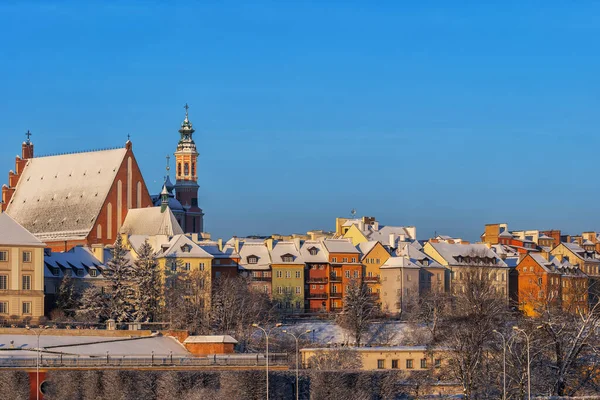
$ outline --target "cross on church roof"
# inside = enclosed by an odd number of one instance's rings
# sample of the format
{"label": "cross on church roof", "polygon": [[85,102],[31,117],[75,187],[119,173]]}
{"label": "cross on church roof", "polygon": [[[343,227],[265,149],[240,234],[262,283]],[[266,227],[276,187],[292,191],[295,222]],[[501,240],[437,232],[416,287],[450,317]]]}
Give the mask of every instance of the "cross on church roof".
{"label": "cross on church roof", "polygon": [[130,135],[129,132],[127,136],[129,142],[130,139]]}
{"label": "cross on church roof", "polygon": [[184,107],[186,111],[186,120],[188,117],[188,111],[189,107],[187,103],[186,103]]}
{"label": "cross on church roof", "polygon": [[31,141],[30,140],[30,136],[33,134],[29,131],[31,130],[28,130],[25,135],[27,136],[27,142]]}

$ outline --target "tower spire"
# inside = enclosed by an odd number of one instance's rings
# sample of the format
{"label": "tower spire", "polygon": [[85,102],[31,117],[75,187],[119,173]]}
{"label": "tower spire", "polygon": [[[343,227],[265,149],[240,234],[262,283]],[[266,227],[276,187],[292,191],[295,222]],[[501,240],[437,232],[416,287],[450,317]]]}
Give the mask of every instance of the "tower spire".
{"label": "tower spire", "polygon": [[187,103],[186,103],[184,107],[186,111],[185,112],[185,121],[189,121],[188,117],[188,113],[189,107]]}

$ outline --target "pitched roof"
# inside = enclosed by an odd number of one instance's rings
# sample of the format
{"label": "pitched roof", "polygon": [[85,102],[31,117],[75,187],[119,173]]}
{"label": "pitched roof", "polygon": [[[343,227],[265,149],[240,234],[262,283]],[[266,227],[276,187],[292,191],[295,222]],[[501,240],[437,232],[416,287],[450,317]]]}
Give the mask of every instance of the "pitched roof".
{"label": "pitched roof", "polygon": [[[240,261],[239,263],[241,268],[251,270],[266,270],[270,269],[271,261],[270,254],[267,247],[263,242],[259,243],[253,242],[240,242]],[[258,258],[258,262],[256,264],[252,264],[248,263],[248,257],[255,256]]]}
{"label": "pitched roof", "polygon": [[[305,241],[302,245],[300,251],[301,256],[305,262],[310,263],[328,263],[328,254],[326,248],[323,246],[321,241]],[[313,248],[317,249],[316,250],[316,254],[312,255],[309,251]]]}
{"label": "pitched roof", "polygon": [[353,246],[351,241],[347,239],[325,239],[323,242],[329,253],[359,253],[359,251]]}
{"label": "pitched roof", "polygon": [[6,212],[33,234],[42,240],[53,239],[84,239],[93,227],[125,156],[127,151],[124,147],[117,149],[32,158],[27,163]]}
{"label": "pitched roof", "polygon": [[377,245],[378,241],[366,241],[368,242],[363,242],[358,244],[357,247],[363,257],[365,256]]}
{"label": "pitched roof", "polygon": [[148,207],[146,208],[130,209],[121,228],[121,232],[130,235],[163,235],[172,236],[184,233],[172,212],[168,207],[164,212],[161,212],[161,207]]}
{"label": "pitched roof", "polygon": [[[492,266],[488,264],[466,263],[464,259],[468,256],[483,257],[491,258],[497,260],[493,267],[507,267],[507,264],[490,249],[485,244],[451,244],[440,242],[439,243],[429,242],[429,243],[440,255],[443,258],[451,265],[483,266]],[[460,258],[463,261],[459,261]]]}
{"label": "pitched roof", "polygon": [[[44,256],[44,276],[47,278],[62,278],[67,270],[71,270],[73,279],[82,278],[96,280],[105,278],[101,275],[105,267],[88,248],[77,246],[66,252],[52,252]],[[90,276],[90,270],[97,270],[96,276]],[[54,274],[51,268],[56,269],[57,274]]]}
{"label": "pitched roof", "polygon": [[[273,264],[303,264],[304,262],[294,242],[286,241],[274,241],[272,250],[270,253],[271,259]],[[283,261],[283,256],[290,255],[293,257],[292,261]]]}
{"label": "pitched roof", "polygon": [[420,269],[421,267],[413,262],[405,256],[399,256],[397,257],[391,257],[379,268],[382,269],[407,268],[414,269]]}
{"label": "pitched roof", "polygon": [[192,258],[215,258],[201,247],[194,242],[184,234],[179,234],[172,237],[168,244],[164,246],[162,251],[156,256],[159,258],[165,257]]}
{"label": "pitched roof", "polygon": [[44,243],[37,238],[21,225],[12,218],[6,213],[0,213],[0,245],[19,246],[44,246]]}

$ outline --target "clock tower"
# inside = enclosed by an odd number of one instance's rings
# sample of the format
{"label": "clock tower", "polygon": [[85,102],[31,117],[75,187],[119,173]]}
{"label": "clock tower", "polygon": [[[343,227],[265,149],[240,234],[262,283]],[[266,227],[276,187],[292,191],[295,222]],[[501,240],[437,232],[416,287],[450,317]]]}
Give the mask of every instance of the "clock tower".
{"label": "clock tower", "polygon": [[184,209],[184,215],[182,219],[182,229],[187,233],[199,233],[203,232],[203,218],[204,214],[198,203],[198,191],[197,162],[198,154],[193,137],[194,130],[188,115],[189,106],[185,104],[185,118],[179,130],[180,137],[175,154],[176,182],[174,186],[176,199],[181,203]]}

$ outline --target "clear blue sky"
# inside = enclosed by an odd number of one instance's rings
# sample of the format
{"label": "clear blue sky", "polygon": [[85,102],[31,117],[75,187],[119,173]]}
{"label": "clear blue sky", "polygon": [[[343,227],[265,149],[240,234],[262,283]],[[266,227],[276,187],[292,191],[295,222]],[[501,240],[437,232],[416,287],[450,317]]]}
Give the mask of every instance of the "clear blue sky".
{"label": "clear blue sky", "polygon": [[339,1],[318,2],[296,1],[205,2],[3,1],[0,5],[0,170],[3,183],[28,129],[32,130],[37,155],[123,145],[129,132],[146,181],[153,192],[158,191],[164,174],[165,154],[174,152],[184,105],[188,101],[199,152],[200,202],[206,213],[206,229],[216,236],[301,232],[311,229],[333,229],[335,216],[347,216],[353,207],[362,215],[374,215],[383,223],[416,225],[420,239],[438,232],[476,240],[485,223],[508,222],[511,229],[559,228],[572,233],[600,228],[598,169],[600,137],[600,2],[584,1],[399,2]]}

